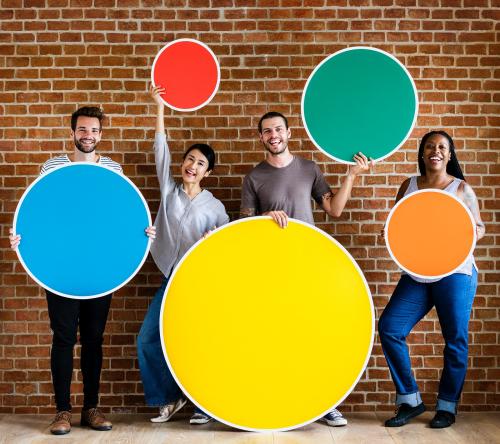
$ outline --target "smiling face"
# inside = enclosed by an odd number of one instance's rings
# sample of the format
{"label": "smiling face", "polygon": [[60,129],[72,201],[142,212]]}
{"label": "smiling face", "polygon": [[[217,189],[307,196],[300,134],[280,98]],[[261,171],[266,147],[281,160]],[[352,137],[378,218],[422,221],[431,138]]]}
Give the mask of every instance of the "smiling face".
{"label": "smiling face", "polygon": [[446,171],[446,166],[450,159],[451,153],[449,142],[447,138],[439,134],[434,134],[428,138],[424,146],[422,156],[427,171],[439,171],[443,170]]}
{"label": "smiling face", "polygon": [[203,155],[201,151],[197,149],[192,149],[187,153],[181,166],[181,171],[183,183],[193,185],[199,184],[201,180],[209,175],[211,171],[208,170],[209,163],[207,158]]}
{"label": "smiling face", "polygon": [[260,134],[260,139],[267,151],[273,156],[277,156],[288,151],[288,141],[291,135],[290,129],[286,127],[285,121],[280,117],[272,117],[262,121],[262,131]]}
{"label": "smiling face", "polygon": [[100,141],[102,133],[100,125],[99,119],[95,117],[79,116],[76,123],[76,127],[74,131],[71,131],[71,135],[74,141],[75,147],[80,151],[87,154],[93,152]]}

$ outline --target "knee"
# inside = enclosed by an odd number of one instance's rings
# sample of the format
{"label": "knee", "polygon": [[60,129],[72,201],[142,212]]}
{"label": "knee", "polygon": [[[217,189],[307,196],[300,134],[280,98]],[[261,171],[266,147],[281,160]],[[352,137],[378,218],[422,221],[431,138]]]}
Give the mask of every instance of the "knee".
{"label": "knee", "polygon": [[387,320],[387,315],[386,317],[384,312],[380,317],[378,323],[378,329],[379,335],[381,338],[387,334],[389,330],[389,324]]}
{"label": "knee", "polygon": [[160,341],[159,330],[155,329],[148,328],[144,323],[140,331],[137,340],[137,348],[141,348],[147,345],[155,342]]}
{"label": "knee", "polygon": [[392,320],[391,317],[384,313],[381,316],[378,323],[378,330],[381,342],[392,340],[405,340],[406,336],[405,332],[400,329],[399,330]]}
{"label": "knee", "polygon": [[80,344],[83,346],[101,346],[103,342],[103,332],[99,331],[94,331],[96,332],[80,332]]}
{"label": "knee", "polygon": [[455,351],[459,353],[468,353],[468,331],[455,331],[453,332],[446,332],[446,335],[443,331],[443,336],[448,349]]}
{"label": "knee", "polygon": [[68,347],[72,348],[76,344],[77,340],[76,332],[66,332],[55,329],[53,331],[53,335],[52,342],[53,346],[62,347]]}

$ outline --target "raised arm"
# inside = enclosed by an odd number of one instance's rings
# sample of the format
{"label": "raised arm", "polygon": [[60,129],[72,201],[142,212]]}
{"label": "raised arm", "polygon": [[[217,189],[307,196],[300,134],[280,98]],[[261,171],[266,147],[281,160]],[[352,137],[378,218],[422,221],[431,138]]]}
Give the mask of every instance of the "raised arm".
{"label": "raised arm", "polygon": [[373,160],[369,161],[367,157],[361,153],[354,156],[356,164],[349,167],[348,173],[337,193],[335,194],[331,191],[322,196],[322,207],[331,217],[340,217],[351,194],[355,179],[359,174],[370,170],[374,163]]}
{"label": "raised arm", "polygon": [[150,89],[150,93],[153,99],[156,104],[156,124],[155,129],[156,133],[165,134],[164,119],[164,104],[160,96],[161,93],[165,92],[165,89],[159,86],[155,87],[151,83]]}
{"label": "raised arm", "polygon": [[161,99],[160,94],[165,91],[161,86],[155,87],[151,85],[150,90],[150,94],[156,105],[155,143],[154,144],[155,161],[158,179],[160,186],[160,190],[163,195],[171,191],[175,185],[170,173],[171,157],[167,143],[164,122],[164,104]]}

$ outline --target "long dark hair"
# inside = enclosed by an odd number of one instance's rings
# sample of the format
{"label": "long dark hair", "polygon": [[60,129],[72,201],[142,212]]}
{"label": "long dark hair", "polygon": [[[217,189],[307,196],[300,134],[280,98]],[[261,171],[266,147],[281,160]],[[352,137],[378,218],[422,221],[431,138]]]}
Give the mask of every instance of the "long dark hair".
{"label": "long dark hair", "polygon": [[443,131],[431,131],[424,135],[421,140],[419,147],[418,154],[418,163],[419,171],[422,176],[426,176],[426,170],[425,165],[423,159],[423,151],[427,141],[431,136],[435,135],[439,135],[443,136],[447,139],[449,143],[450,155],[450,159],[446,166],[446,172],[450,175],[465,181],[464,175],[460,166],[455,152],[455,148],[453,140],[450,135]]}

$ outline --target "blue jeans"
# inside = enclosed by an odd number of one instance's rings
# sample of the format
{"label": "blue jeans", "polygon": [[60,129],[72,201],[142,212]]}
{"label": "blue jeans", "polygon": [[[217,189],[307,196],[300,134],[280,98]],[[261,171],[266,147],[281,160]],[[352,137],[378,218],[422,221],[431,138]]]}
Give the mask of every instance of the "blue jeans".
{"label": "blue jeans", "polygon": [[[150,305],[140,330],[137,342],[137,351],[140,370],[144,391],[147,406],[162,406],[176,401],[184,396],[180,388],[173,377],[169,369],[163,354],[161,343],[159,326],[161,306],[168,279],[164,278],[162,284],[156,293]],[[202,412],[196,408],[195,411]]]}
{"label": "blue jeans", "polygon": [[472,276],[456,273],[432,283],[419,283],[406,274],[402,276],[394,292],[379,321],[378,328],[382,347],[397,391],[396,404],[406,403],[415,406],[422,401],[412,371],[406,338],[416,324],[435,306],[445,343],[444,354],[444,366],[440,382],[436,410],[444,410],[455,414],[467,371],[468,351],[468,324],[472,305],[477,285],[477,272],[473,266]]}

